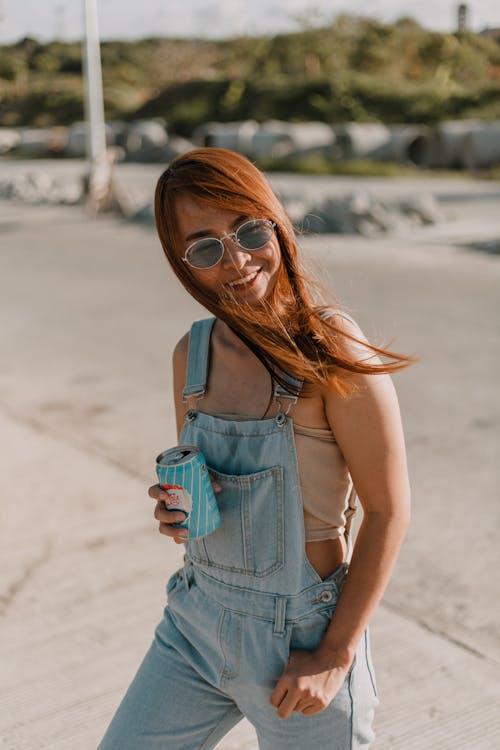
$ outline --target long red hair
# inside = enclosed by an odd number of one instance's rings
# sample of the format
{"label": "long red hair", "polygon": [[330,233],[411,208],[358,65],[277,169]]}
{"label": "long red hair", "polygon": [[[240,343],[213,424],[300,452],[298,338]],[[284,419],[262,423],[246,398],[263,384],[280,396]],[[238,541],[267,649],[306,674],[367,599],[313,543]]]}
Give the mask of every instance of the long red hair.
{"label": "long red hair", "polygon": [[[217,148],[199,148],[177,157],[158,179],[155,194],[155,217],[158,234],[166,256],[175,273],[188,292],[203,306],[229,326],[263,363],[275,381],[287,386],[283,373],[295,376],[309,386],[330,384],[345,396],[353,390],[348,373],[390,373],[408,366],[415,359],[364,343],[365,359],[355,357],[348,340],[360,343],[356,337],[344,332],[335,325],[335,317],[328,316],[328,311],[341,309],[336,301],[329,305],[316,303],[313,292],[316,285],[303,271],[294,229],[290,219],[262,173],[247,158],[229,150]],[[273,291],[263,303],[252,306],[203,288],[181,258],[185,250],[177,223],[176,199],[187,194],[202,203],[253,218],[264,217],[274,222],[283,260]],[[366,359],[366,348],[387,358],[390,362],[370,364]]]}

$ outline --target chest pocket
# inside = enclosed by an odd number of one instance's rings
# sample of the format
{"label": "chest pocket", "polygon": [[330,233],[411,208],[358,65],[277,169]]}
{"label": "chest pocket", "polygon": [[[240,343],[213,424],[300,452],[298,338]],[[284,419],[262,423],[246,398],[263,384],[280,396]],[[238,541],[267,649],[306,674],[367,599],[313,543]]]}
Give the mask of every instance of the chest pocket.
{"label": "chest pocket", "polygon": [[254,474],[240,475],[227,475],[212,469],[209,470],[223,489],[215,495],[221,516],[221,524],[215,532],[203,538],[189,542],[189,555],[196,563],[212,568],[217,568],[254,577],[267,577],[284,566],[284,487],[282,467],[274,467]]}

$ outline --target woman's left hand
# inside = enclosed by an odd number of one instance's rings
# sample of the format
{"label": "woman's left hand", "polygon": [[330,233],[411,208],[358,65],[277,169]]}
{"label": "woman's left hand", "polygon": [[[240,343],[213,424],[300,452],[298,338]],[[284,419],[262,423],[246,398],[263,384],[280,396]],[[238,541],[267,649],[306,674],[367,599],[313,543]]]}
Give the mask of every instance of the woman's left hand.
{"label": "woman's left hand", "polygon": [[336,695],[344,681],[350,665],[333,664],[331,659],[326,659],[321,652],[293,648],[290,652],[290,657],[284,672],[275,687],[270,699],[271,704],[278,709],[278,715],[284,719],[290,717],[294,711],[309,716],[316,714],[326,709]]}

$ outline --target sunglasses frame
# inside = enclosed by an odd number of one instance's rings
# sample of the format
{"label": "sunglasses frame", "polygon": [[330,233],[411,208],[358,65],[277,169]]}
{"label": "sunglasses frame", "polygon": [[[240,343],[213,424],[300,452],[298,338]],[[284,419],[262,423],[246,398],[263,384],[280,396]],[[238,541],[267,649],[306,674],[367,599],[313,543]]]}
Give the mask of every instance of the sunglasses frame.
{"label": "sunglasses frame", "polygon": [[[196,240],[188,246],[181,260],[186,263],[195,270],[208,270],[215,267],[221,261],[224,256],[224,252],[225,248],[224,244],[224,240],[228,238],[233,238],[239,247],[246,252],[252,252],[260,250],[271,240],[271,237],[259,247],[255,248],[245,248],[238,239],[237,234],[246,225],[258,221],[262,222],[270,226],[273,232],[275,233],[276,223],[268,219],[247,219],[232,232],[226,234],[219,238],[215,237],[205,237]],[[221,248],[221,252],[220,256],[216,262],[209,266],[199,267],[195,266],[188,260],[187,256],[191,248],[201,241],[205,241],[210,240],[218,242]]]}

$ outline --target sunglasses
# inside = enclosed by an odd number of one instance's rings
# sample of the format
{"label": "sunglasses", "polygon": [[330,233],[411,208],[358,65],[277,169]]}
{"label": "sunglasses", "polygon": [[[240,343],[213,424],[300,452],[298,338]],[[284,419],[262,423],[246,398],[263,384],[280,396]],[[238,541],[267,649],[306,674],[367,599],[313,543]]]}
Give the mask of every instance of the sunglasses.
{"label": "sunglasses", "polygon": [[244,222],[235,231],[218,238],[207,237],[197,240],[189,245],[182,260],[193,268],[198,270],[212,268],[222,260],[224,253],[224,247],[223,240],[232,237],[242,249],[248,251],[255,251],[264,247],[274,235],[275,223],[267,219],[253,219]]}

